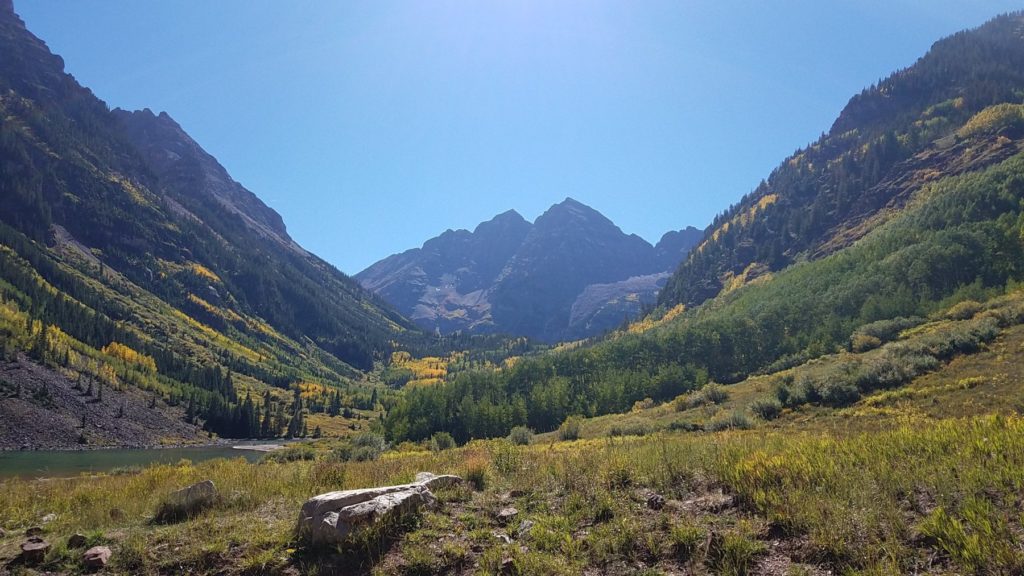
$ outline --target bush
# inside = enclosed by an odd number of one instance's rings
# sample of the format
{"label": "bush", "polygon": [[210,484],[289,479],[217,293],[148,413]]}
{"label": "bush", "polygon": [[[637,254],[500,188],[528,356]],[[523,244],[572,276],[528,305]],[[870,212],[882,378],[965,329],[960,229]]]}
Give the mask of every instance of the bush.
{"label": "bush", "polygon": [[737,410],[732,412],[727,415],[717,417],[705,425],[705,429],[712,432],[730,429],[748,429],[752,427],[749,419],[745,413]]}
{"label": "bush", "polygon": [[978,302],[973,300],[965,300],[949,308],[945,314],[945,318],[953,320],[967,320],[973,317],[982,309],[982,305]]}
{"label": "bush", "polygon": [[778,400],[774,398],[758,399],[752,403],[750,407],[751,412],[764,420],[768,421],[776,419],[781,413],[782,409],[782,403]]}
{"label": "bush", "polygon": [[528,445],[532,443],[534,432],[533,430],[525,426],[515,426],[510,432],[509,439],[513,444],[520,445]]}
{"label": "bush", "polygon": [[278,449],[264,454],[260,461],[269,462],[284,463],[302,461],[308,461],[316,459],[316,451],[311,445],[305,444],[295,444]]}
{"label": "bush", "polygon": [[637,401],[634,403],[631,412],[639,412],[653,408],[656,404],[652,398],[647,397],[642,400]]}
{"label": "bush", "polygon": [[856,402],[860,399],[860,391],[855,383],[842,379],[833,379],[828,381],[820,388],[819,392],[822,404],[835,407],[843,407],[848,406]]}
{"label": "bush", "polygon": [[699,391],[686,394],[679,396],[673,400],[673,405],[676,411],[682,411],[707,405],[714,405],[722,403],[728,399],[729,395],[723,386],[716,383],[708,383]]}
{"label": "bush", "polygon": [[882,342],[878,337],[864,334],[855,334],[851,337],[851,344],[850,348],[853,353],[861,353],[872,350],[881,346]]}
{"label": "bush", "polygon": [[715,383],[708,383],[701,391],[701,393],[708,402],[712,404],[720,404],[728,400],[729,394],[722,385]]}
{"label": "bush", "polygon": [[455,448],[457,444],[451,434],[447,432],[437,432],[432,436],[430,444],[432,451],[437,452]]}
{"label": "bush", "polygon": [[[915,327],[921,324],[924,320],[919,317],[897,317],[891,319],[881,320],[866,324],[858,328],[851,336],[851,343],[860,338],[873,338],[879,340],[879,343],[889,342],[896,339],[902,331]],[[857,350],[850,347],[856,352]]]}
{"label": "bush", "polygon": [[674,431],[696,432],[705,430],[701,424],[683,420],[677,420],[669,424],[669,430]]}
{"label": "bush", "polygon": [[338,459],[344,461],[353,461],[360,462],[377,460],[380,456],[387,448],[387,443],[383,437],[378,434],[368,432],[354,436],[350,441],[349,445],[339,448],[335,453]]}
{"label": "bush", "polygon": [[558,436],[560,440],[567,441],[576,440],[580,438],[582,423],[582,418],[579,416],[569,416],[566,419],[558,429]]}

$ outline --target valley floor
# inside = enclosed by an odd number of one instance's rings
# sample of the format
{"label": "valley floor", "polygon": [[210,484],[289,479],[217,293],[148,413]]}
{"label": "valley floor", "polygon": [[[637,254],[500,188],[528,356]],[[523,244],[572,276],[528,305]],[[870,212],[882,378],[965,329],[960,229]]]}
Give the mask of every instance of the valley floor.
{"label": "valley floor", "polygon": [[[41,524],[52,547],[40,572],[82,572],[78,551],[67,549],[67,537],[78,531],[86,535],[90,545],[104,543],[115,551],[109,572],[120,574],[644,574],[1017,573],[1024,568],[1021,488],[1024,484],[1024,420],[1014,416],[982,416],[895,427],[892,431],[846,435],[768,431],[737,431],[552,442],[519,447],[501,439],[440,452],[390,452],[375,462],[344,463],[333,460],[326,443],[315,460],[250,464],[240,459],[152,467],[138,472],[44,482],[15,480],[0,482],[0,523],[8,534],[0,540],[0,573],[32,573],[15,559],[26,528]],[[463,487],[440,492],[442,507],[412,520],[408,532],[381,539],[366,539],[359,548],[342,553],[305,551],[294,542],[292,532],[299,507],[309,496],[329,490],[407,482],[420,470],[461,474],[467,481]],[[177,524],[155,524],[152,519],[161,499],[177,487],[212,478],[223,497],[212,509]],[[499,523],[496,513],[512,505],[519,513],[510,523]],[[57,519],[40,524],[48,513]]]}

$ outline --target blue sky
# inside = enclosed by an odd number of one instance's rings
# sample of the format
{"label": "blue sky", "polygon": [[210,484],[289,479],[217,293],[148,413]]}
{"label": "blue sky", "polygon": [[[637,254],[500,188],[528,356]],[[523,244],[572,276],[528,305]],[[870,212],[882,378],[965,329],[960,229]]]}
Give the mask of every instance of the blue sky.
{"label": "blue sky", "polygon": [[569,195],[601,211],[626,231],[656,242],[665,231],[691,225],[701,227],[755,186],[783,158],[827,129],[850,96],[893,71],[912,64],[936,39],[1021,6],[1004,1],[923,0],[661,1],[235,0],[16,0],[15,6],[33,32],[65,59],[68,71],[113,107],[167,111],[239,181],[282,214],[294,239],[351,275],[382,257],[418,245],[448,228],[469,228],[511,207],[532,220],[550,205]]}

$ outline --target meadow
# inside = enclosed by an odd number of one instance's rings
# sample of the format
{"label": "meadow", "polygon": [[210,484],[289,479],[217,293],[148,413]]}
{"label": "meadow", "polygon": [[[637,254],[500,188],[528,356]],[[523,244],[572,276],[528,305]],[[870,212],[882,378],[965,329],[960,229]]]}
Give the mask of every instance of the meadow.
{"label": "meadow", "polygon": [[[389,451],[373,462],[340,461],[331,442],[301,447],[254,465],[239,459],[121,471],[107,475],[47,480],[8,480],[0,484],[0,523],[7,532],[0,545],[5,564],[16,555],[22,532],[50,513],[57,518],[43,527],[53,546],[41,571],[82,572],[77,552],[66,548],[67,536],[81,531],[91,544],[108,544],[114,551],[110,574],[329,574],[338,571],[369,574],[522,574],[641,573],[796,574],[1017,573],[1024,568],[1020,491],[1024,481],[1024,420],[1015,416],[981,416],[892,426],[888,431],[848,434],[762,430],[730,430],[713,433],[669,433],[563,442],[552,439],[521,447],[507,440],[475,441],[463,447],[439,451]],[[464,486],[440,492],[441,508],[417,516],[393,532],[376,534],[345,550],[305,550],[294,540],[293,527],[302,501],[327,490],[405,482],[422,470],[463,475]],[[153,518],[166,493],[205,478],[215,481],[222,496],[214,506],[176,523],[158,524]],[[498,522],[497,512],[508,505],[520,510],[508,526]],[[652,493],[666,498],[665,506],[655,510],[647,502]],[[4,569],[13,574],[32,573],[13,562]]]}

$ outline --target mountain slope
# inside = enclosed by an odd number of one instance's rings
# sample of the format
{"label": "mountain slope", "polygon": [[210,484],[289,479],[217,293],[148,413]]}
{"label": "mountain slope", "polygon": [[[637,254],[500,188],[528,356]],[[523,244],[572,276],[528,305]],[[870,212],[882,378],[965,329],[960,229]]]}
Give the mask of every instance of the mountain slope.
{"label": "mountain slope", "polygon": [[[177,406],[189,405],[188,418],[222,434],[250,434],[259,401],[243,400],[242,392],[265,392],[263,408],[275,407],[274,428],[319,402],[288,402],[291,395],[273,390],[301,382],[338,384],[357,379],[397,340],[417,337],[412,325],[357,283],[292,242],[279,215],[237,183],[165,114],[115,112],[63,71],[63,61],[30,33],[7,1],[0,5],[0,167],[0,323],[4,359],[17,365],[33,362],[53,372],[56,379],[27,391],[41,396],[62,377],[83,388],[86,381],[121,392],[131,385],[155,398],[144,408],[173,413]],[[361,404],[354,390],[345,402]],[[87,404],[97,398],[83,393],[79,401]]]}
{"label": "mountain slope", "polygon": [[1021,49],[1023,30],[1020,12],[994,19],[980,28],[964,31],[936,42],[927,54],[912,65],[853,97],[829,130],[817,142],[787,158],[769,177],[737,204],[716,218],[703,242],[678,269],[660,295],[662,305],[699,304],[735,282],[750,267],[776,271],[807,257],[820,257],[848,245],[900,209],[920,186],[938,176],[974,170],[999,162],[1013,154],[1014,148],[984,143],[985,149],[972,149],[957,130],[982,109],[1001,102],[1019,103],[1024,77],[1024,53]]}
{"label": "mountain slope", "polygon": [[448,231],[417,248],[383,259],[354,277],[422,326],[445,334],[461,330],[472,332],[501,332],[549,341],[595,335],[620,324],[625,318],[637,316],[643,306],[653,303],[664,276],[650,282],[649,275],[663,274],[674,268],[702,235],[694,228],[667,233],[655,248],[636,235],[627,235],[597,211],[570,198],[552,207],[531,224],[512,210],[478,226],[474,231]]}

